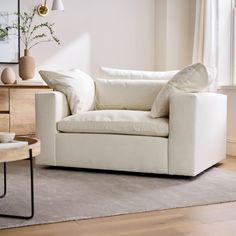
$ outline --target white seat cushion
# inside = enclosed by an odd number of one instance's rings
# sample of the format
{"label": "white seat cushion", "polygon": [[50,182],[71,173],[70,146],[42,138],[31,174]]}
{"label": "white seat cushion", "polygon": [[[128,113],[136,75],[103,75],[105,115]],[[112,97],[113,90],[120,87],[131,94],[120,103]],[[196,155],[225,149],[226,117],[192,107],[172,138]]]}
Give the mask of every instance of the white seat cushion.
{"label": "white seat cushion", "polygon": [[99,110],[97,111],[81,112],[79,114],[67,117],[60,121],[57,125],[58,131],[69,133],[100,133],[119,134],[138,135],[149,136],[168,137],[168,119],[166,118],[154,119],[150,118],[150,112],[146,111],[117,110]]}

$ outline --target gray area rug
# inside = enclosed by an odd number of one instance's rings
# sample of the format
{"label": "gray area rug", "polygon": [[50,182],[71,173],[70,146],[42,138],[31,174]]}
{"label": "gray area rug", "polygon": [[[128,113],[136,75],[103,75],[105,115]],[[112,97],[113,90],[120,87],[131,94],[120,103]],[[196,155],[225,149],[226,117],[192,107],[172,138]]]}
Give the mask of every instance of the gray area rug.
{"label": "gray area rug", "polygon": [[[227,202],[236,200],[236,172],[213,168],[195,178],[185,178],[162,176],[152,176],[121,174],[119,173],[91,172],[75,169],[64,169],[46,168],[36,167],[35,172],[35,217],[30,220],[19,220],[0,218],[0,229],[6,228],[49,223],[66,221],[70,220],[91,218],[149,211],[191,206]],[[0,212],[11,214],[27,214],[29,210],[30,197],[29,196],[29,171],[27,163],[23,162],[21,165],[11,164],[8,165],[8,193],[6,198],[0,200]],[[0,181],[0,196],[3,184],[2,171]]]}

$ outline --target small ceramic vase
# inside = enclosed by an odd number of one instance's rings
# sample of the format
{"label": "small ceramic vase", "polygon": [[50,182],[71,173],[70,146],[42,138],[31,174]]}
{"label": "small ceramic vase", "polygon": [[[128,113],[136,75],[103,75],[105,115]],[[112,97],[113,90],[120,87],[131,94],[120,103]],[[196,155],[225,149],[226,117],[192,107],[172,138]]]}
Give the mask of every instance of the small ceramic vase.
{"label": "small ceramic vase", "polygon": [[14,84],[16,80],[16,76],[15,73],[12,68],[9,67],[5,68],[2,72],[1,77],[1,81],[5,84]]}

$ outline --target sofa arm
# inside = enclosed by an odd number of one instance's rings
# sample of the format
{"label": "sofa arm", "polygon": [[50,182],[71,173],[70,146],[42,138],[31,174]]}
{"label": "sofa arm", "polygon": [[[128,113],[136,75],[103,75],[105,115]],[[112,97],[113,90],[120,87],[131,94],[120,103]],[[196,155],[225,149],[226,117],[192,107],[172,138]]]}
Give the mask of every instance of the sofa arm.
{"label": "sofa arm", "polygon": [[55,150],[56,139],[57,127],[57,122],[62,119],[71,114],[70,112],[67,100],[64,94],[59,92],[45,92],[41,93],[37,93],[36,96],[36,136],[40,139],[42,144],[40,157],[37,160],[37,164],[56,165]]}
{"label": "sofa arm", "polygon": [[169,174],[176,175],[181,175],[194,176],[225,158],[226,154],[226,147],[227,103],[227,97],[221,94],[209,93],[182,93],[173,95],[170,100],[169,141]]}

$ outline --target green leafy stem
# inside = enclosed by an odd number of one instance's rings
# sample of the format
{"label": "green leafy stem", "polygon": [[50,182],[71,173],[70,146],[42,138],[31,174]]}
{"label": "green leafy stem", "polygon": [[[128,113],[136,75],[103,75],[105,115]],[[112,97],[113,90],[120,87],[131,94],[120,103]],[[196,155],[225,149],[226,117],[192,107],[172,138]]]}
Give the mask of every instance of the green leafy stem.
{"label": "green leafy stem", "polygon": [[30,49],[41,43],[54,42],[58,44],[59,45],[60,44],[60,40],[55,36],[53,28],[55,24],[47,22],[36,25],[32,25],[36,14],[36,8],[34,8],[32,13],[22,12],[24,13],[16,13],[16,14],[20,19],[20,23],[18,24],[12,24],[14,25],[7,28],[10,29],[19,29],[20,31],[20,38],[24,45],[25,45],[25,49]]}
{"label": "green leafy stem", "polygon": [[8,32],[5,28],[5,30],[1,28],[0,29],[0,39],[3,39],[8,36]]}

